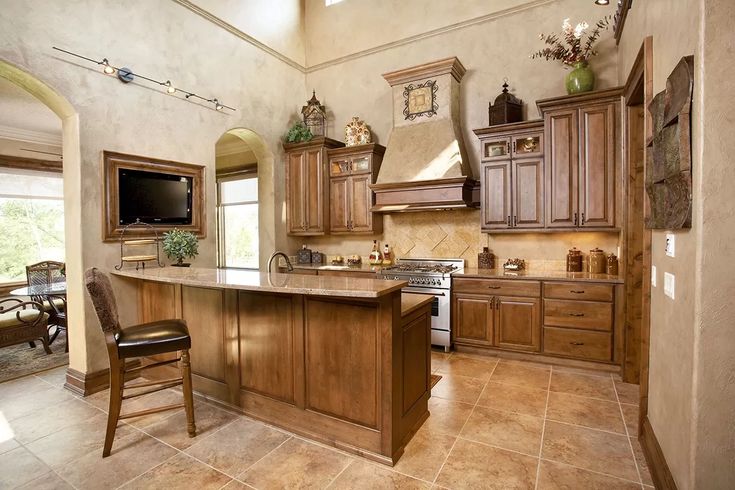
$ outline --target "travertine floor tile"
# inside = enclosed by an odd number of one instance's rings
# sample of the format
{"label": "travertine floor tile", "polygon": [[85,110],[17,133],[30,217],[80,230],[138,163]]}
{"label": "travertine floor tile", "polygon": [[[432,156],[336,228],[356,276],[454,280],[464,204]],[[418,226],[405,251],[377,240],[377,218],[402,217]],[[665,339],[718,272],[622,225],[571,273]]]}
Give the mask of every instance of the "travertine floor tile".
{"label": "travertine floor tile", "polygon": [[18,441],[26,444],[57,431],[78,423],[82,423],[94,417],[102,414],[102,412],[78,399],[72,399],[45,410],[34,411],[25,416],[16,418],[9,423]]}
{"label": "travertine floor tile", "polygon": [[650,485],[653,486],[653,481],[641,446],[639,442],[636,437],[631,437],[630,440],[641,477],[642,483],[646,485]]}
{"label": "travertine floor tile", "polygon": [[7,489],[18,487],[50,472],[50,468],[42,462],[24,447],[19,447],[0,455],[0,488]]}
{"label": "travertine floor tile", "polygon": [[19,490],[73,490],[73,487],[66,482],[53,472],[49,472],[17,488]]}
{"label": "travertine floor tile", "polygon": [[34,392],[37,390],[44,390],[49,388],[48,384],[39,378],[34,376],[28,376],[0,383],[0,408],[7,402],[11,402],[12,397],[19,395],[23,395]]}
{"label": "travertine floor tile", "polygon": [[12,437],[12,430],[8,423],[7,427],[3,428],[6,423],[0,415],[0,439],[2,439],[2,442],[0,442],[0,454],[10,451],[21,446],[15,439],[5,439],[8,437]]}
{"label": "travertine floor tile", "polygon": [[548,419],[624,434],[625,428],[618,403],[568,394],[564,393],[550,392],[547,413]]}
{"label": "travertine floor tile", "polygon": [[438,485],[448,488],[521,489],[534,489],[537,469],[537,458],[495,448],[472,442],[458,439],[436,481]]}
{"label": "travertine floor tile", "polygon": [[106,488],[115,488],[129,481],[174,456],[178,451],[137,430],[126,437],[115,441],[111,455],[106,458],[101,458],[101,451],[95,450],[77,459],[73,463],[54,467],[55,471],[64,479],[80,490],[86,489],[95,490]]}
{"label": "travertine floor tile", "polygon": [[597,490],[636,490],[641,488],[639,484],[600,474],[558,463],[542,460],[540,469],[538,487],[539,490],[569,490],[574,489]]}
{"label": "travertine floor tile", "polygon": [[67,366],[63,366],[38,373],[35,375],[44,381],[54,386],[62,389],[66,381],[66,376]]}
{"label": "travertine floor tile", "polygon": [[620,403],[624,403],[628,404],[639,405],[640,395],[639,385],[626,383],[618,381],[615,385]]}
{"label": "travertine floor tile", "polygon": [[545,428],[542,453],[542,458],[564,463],[633,481],[639,480],[631,449],[627,437],[606,432],[554,422],[547,419]]}
{"label": "travertine floor tile", "polygon": [[[184,402],[182,393],[171,390],[164,390],[162,391],[123,401],[121,414],[125,414],[162,406],[180,404]],[[126,422],[136,427],[145,428],[164,420],[180,412],[184,412],[183,408],[171,410],[134,418],[126,419]],[[134,391],[129,392],[134,394]]]}
{"label": "travertine floor tile", "polygon": [[578,374],[608,378],[611,378],[611,373],[606,371],[601,371],[589,369],[580,368],[568,366],[559,366],[555,365],[552,369],[556,372],[561,372],[574,374]]}
{"label": "travertine floor tile", "polygon": [[180,488],[187,488],[200,490],[219,489],[232,479],[228,476],[180,452],[174,457],[155,467],[121,487],[121,489],[130,490],[136,489],[145,490],[164,490]]}
{"label": "travertine floor tile", "polygon": [[539,369],[534,367],[530,367],[515,363],[503,363],[499,363],[490,379],[491,381],[544,390],[548,389],[550,371],[545,369]]}
{"label": "travertine floor tile", "polygon": [[545,411],[547,396],[547,391],[539,389],[489,381],[476,404],[499,410],[520,413],[541,417],[543,417]]}
{"label": "travertine floor tile", "polygon": [[615,390],[612,379],[592,376],[553,371],[551,379],[550,390],[554,392],[560,392],[606,400],[616,402]]}
{"label": "travertine floor tile", "polygon": [[541,363],[522,360],[502,358],[498,361],[504,365],[512,365],[545,370],[550,372],[551,366],[547,364]]}
{"label": "travertine floor tile", "polygon": [[185,449],[202,440],[229,423],[239,416],[205,403],[195,402],[195,412],[196,437],[192,438],[188,437],[186,415],[182,410],[165,419],[144,428],[145,432],[180,450]]}
{"label": "travertine floor tile", "polygon": [[354,490],[363,489],[426,489],[431,488],[431,484],[400,474],[385,467],[381,467],[361,461],[355,460],[327,487],[330,489]]}
{"label": "travertine floor tile", "polygon": [[323,488],[342,472],[351,461],[348,456],[296,438],[292,438],[277,449],[273,451],[237,478],[258,489],[293,488]]}
{"label": "travertine floor tile", "polygon": [[477,400],[485,385],[485,381],[475,378],[453,375],[443,375],[441,380],[432,388],[431,392],[432,396],[443,398],[466,403],[474,404]]}
{"label": "travertine floor tile", "polygon": [[397,471],[427,481],[433,482],[457,437],[431,432],[421,428],[413,437],[406,447],[403,455],[393,468]]}
{"label": "travertine floor tile", "polygon": [[440,364],[435,372],[444,375],[457,375],[476,378],[487,381],[490,377],[498,361],[492,358],[484,359],[452,356]]}
{"label": "travertine floor tile", "polygon": [[473,405],[464,403],[452,401],[434,396],[429,399],[428,406],[430,412],[430,416],[421,427],[434,432],[444,433],[450,435],[458,435],[472,411]]}
{"label": "travertine floor tile", "polygon": [[184,452],[187,453],[232,477],[236,477],[270,452],[286,441],[290,436],[258,422],[240,416],[234,421],[217,432],[198,441]]}
{"label": "travertine floor tile", "polygon": [[0,411],[8,422],[18,418],[40,410],[47,410],[62,403],[76,399],[69,391],[62,388],[56,388],[36,378],[39,385],[22,393],[17,393],[8,397],[0,396]]}
{"label": "travertine floor tile", "polygon": [[639,407],[635,405],[621,404],[624,419],[628,430],[629,436],[637,439],[638,431]]}
{"label": "travertine floor tile", "polygon": [[515,413],[499,411],[484,407],[476,406],[460,435],[460,437],[506,449],[520,452],[534,456],[538,455],[540,447],[544,422],[543,418]]}

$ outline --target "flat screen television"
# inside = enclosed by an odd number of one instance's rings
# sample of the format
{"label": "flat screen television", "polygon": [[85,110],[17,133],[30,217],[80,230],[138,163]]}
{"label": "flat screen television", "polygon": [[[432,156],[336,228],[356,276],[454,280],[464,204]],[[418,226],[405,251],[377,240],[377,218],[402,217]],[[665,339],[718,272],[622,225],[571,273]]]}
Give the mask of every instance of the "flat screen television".
{"label": "flat screen television", "polygon": [[193,178],[171,174],[125,169],[118,169],[119,224],[124,225],[134,223],[138,219],[143,222],[153,224],[192,225],[192,192]]}

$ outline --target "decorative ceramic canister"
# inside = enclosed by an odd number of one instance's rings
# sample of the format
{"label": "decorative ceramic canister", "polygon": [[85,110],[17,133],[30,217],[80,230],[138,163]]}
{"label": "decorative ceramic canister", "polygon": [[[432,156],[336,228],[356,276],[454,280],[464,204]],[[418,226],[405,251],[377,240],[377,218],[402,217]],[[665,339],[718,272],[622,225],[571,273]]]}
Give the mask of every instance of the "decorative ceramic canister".
{"label": "decorative ceramic canister", "polygon": [[312,257],[312,252],[305,244],[302,245],[302,249],[297,251],[297,264],[307,264],[311,263]]}
{"label": "decorative ceramic canister", "polygon": [[618,259],[616,255],[611,253],[607,259],[607,274],[617,276],[619,273],[619,263]]}
{"label": "decorative ceramic canister", "polygon": [[324,254],[317,251],[315,251],[311,253],[311,263],[316,264],[320,264],[324,262],[325,256]]}
{"label": "decorative ceramic canister", "polygon": [[594,248],[596,249],[591,250],[589,256],[589,272],[593,274],[605,274],[607,269],[607,259],[604,252],[598,248]]}
{"label": "decorative ceramic canister", "polygon": [[494,253],[490,252],[488,247],[483,247],[483,251],[478,254],[478,268],[483,269],[494,269]]}
{"label": "decorative ceramic canister", "polygon": [[349,147],[359,145],[366,144],[371,142],[371,132],[367,125],[356,116],[345,126],[345,145]]}
{"label": "decorative ceramic canister", "polygon": [[573,247],[568,253],[566,259],[566,268],[567,272],[583,272],[583,256],[581,251]]}

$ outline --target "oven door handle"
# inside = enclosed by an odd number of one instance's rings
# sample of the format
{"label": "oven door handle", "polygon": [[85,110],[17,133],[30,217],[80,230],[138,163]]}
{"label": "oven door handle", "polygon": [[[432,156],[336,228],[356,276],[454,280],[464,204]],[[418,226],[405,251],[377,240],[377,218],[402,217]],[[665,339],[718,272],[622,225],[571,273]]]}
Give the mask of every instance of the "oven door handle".
{"label": "oven door handle", "polygon": [[426,290],[409,288],[402,288],[402,292],[413,294],[431,295],[434,296],[446,296],[445,292],[430,292]]}

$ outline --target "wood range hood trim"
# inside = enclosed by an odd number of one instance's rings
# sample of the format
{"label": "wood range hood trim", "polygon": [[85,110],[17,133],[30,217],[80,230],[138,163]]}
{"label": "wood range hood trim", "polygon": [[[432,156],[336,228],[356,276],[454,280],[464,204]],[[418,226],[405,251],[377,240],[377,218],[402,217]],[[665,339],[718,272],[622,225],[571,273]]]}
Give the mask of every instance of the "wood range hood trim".
{"label": "wood range hood trim", "polygon": [[371,212],[388,213],[439,210],[478,208],[480,204],[480,186],[479,182],[467,176],[462,177],[422,181],[373,184],[369,187],[375,192],[375,205],[371,208]]}

